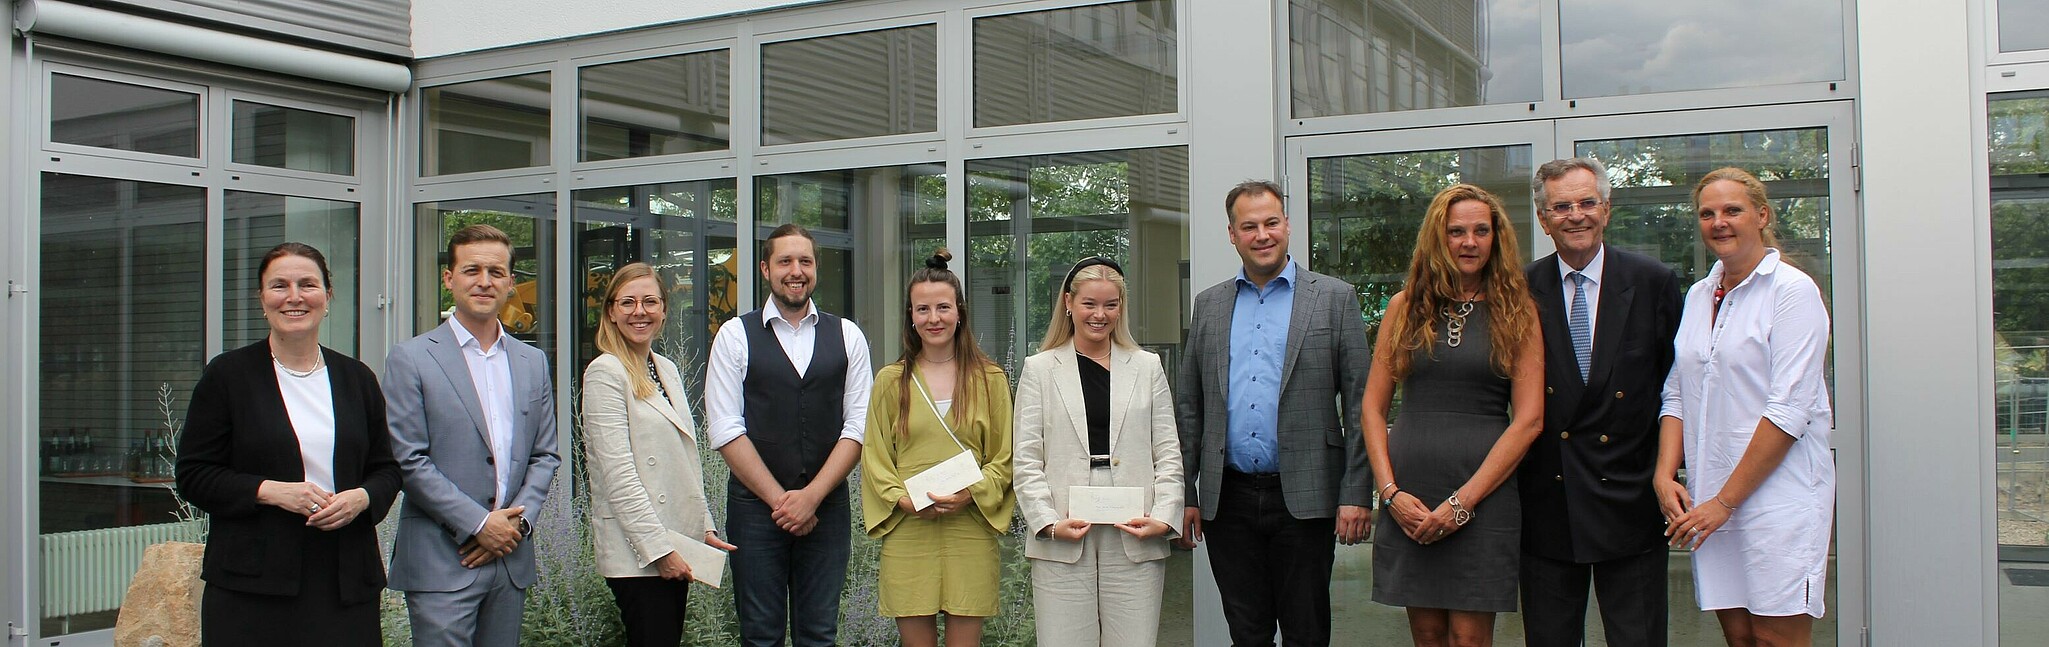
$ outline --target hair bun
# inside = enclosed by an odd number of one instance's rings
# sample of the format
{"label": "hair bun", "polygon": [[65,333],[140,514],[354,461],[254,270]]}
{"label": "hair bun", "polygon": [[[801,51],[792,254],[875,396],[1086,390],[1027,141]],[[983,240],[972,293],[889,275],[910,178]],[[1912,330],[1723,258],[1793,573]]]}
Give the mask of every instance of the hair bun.
{"label": "hair bun", "polygon": [[950,252],[943,248],[937,250],[929,257],[925,260],[925,267],[937,270],[947,270],[949,261],[953,258]]}

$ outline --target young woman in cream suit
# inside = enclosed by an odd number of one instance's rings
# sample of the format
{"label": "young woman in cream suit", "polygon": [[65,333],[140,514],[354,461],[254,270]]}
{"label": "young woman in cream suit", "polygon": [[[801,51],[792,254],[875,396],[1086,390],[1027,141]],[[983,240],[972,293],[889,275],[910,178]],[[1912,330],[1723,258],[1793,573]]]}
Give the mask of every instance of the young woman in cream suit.
{"label": "young woman in cream suit", "polygon": [[[1039,644],[1046,647],[1154,645],[1171,538],[1179,536],[1185,493],[1172,397],[1159,356],[1136,347],[1123,318],[1126,284],[1117,263],[1094,256],[1077,264],[1063,283],[1059,304],[1040,352],[1027,359],[1019,380],[1016,398],[1014,477],[1019,507],[1030,535],[1024,551],[1031,562]],[[1070,486],[1143,487],[1146,512],[1122,523],[1099,525],[1069,517]]]}
{"label": "young woman in cream suit", "polygon": [[649,265],[634,262],[617,270],[604,298],[605,315],[599,323],[595,344],[603,353],[586,368],[582,392],[584,456],[591,480],[592,522],[598,569],[613,592],[623,618],[629,645],[673,647],[681,640],[690,581],[706,574],[694,574],[678,550],[688,542],[701,542],[726,551],[736,548],[719,538],[704,495],[696,432],[675,363],[651,350],[665,323],[666,290]]}

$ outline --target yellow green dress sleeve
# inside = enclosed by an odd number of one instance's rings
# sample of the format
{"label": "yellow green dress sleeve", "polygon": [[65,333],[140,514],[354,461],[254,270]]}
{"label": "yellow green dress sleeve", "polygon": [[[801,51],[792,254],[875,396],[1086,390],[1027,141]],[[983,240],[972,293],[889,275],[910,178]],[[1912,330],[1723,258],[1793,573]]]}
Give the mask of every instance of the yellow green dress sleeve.
{"label": "yellow green dress sleeve", "polygon": [[905,514],[896,503],[908,495],[902,481],[909,473],[899,471],[896,426],[899,385],[903,366],[899,363],[884,367],[877,375],[871,388],[862,454],[861,498],[864,527],[870,537],[880,537],[892,530]]}
{"label": "yellow green dress sleeve", "polygon": [[982,373],[981,411],[975,412],[973,428],[977,432],[974,439],[963,438],[976,453],[981,462],[982,480],[969,489],[977,511],[993,532],[1001,534],[1009,529],[1017,502],[1012,487],[1012,429],[1013,419],[1012,400],[1007,377],[1000,367],[991,364]]}

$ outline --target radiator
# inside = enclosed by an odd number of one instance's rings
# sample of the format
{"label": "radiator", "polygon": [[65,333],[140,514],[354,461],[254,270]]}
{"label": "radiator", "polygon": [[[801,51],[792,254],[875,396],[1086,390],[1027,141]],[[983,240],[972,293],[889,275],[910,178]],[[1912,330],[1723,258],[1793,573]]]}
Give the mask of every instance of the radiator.
{"label": "radiator", "polygon": [[139,567],[148,546],[165,541],[198,541],[203,527],[199,522],[179,522],[48,534],[40,535],[40,550],[42,617],[51,618],[119,609],[133,576]]}

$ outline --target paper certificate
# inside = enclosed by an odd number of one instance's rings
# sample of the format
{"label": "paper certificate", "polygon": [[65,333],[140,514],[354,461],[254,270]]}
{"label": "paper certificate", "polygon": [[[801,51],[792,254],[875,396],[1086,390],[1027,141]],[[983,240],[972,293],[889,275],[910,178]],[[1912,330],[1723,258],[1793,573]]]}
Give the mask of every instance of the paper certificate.
{"label": "paper certificate", "polygon": [[690,568],[692,580],[714,588],[721,588],[722,577],[727,561],[727,553],[700,541],[672,531],[671,536],[677,553]]}
{"label": "paper certificate", "polygon": [[1068,517],[1085,521],[1094,524],[1120,524],[1146,515],[1146,487],[1116,487],[1070,486],[1068,501]]}
{"label": "paper certificate", "polygon": [[979,465],[971,452],[963,451],[950,458],[906,479],[904,483],[915,509],[922,510],[933,504],[927,493],[948,495],[961,491],[979,482],[983,476]]}

